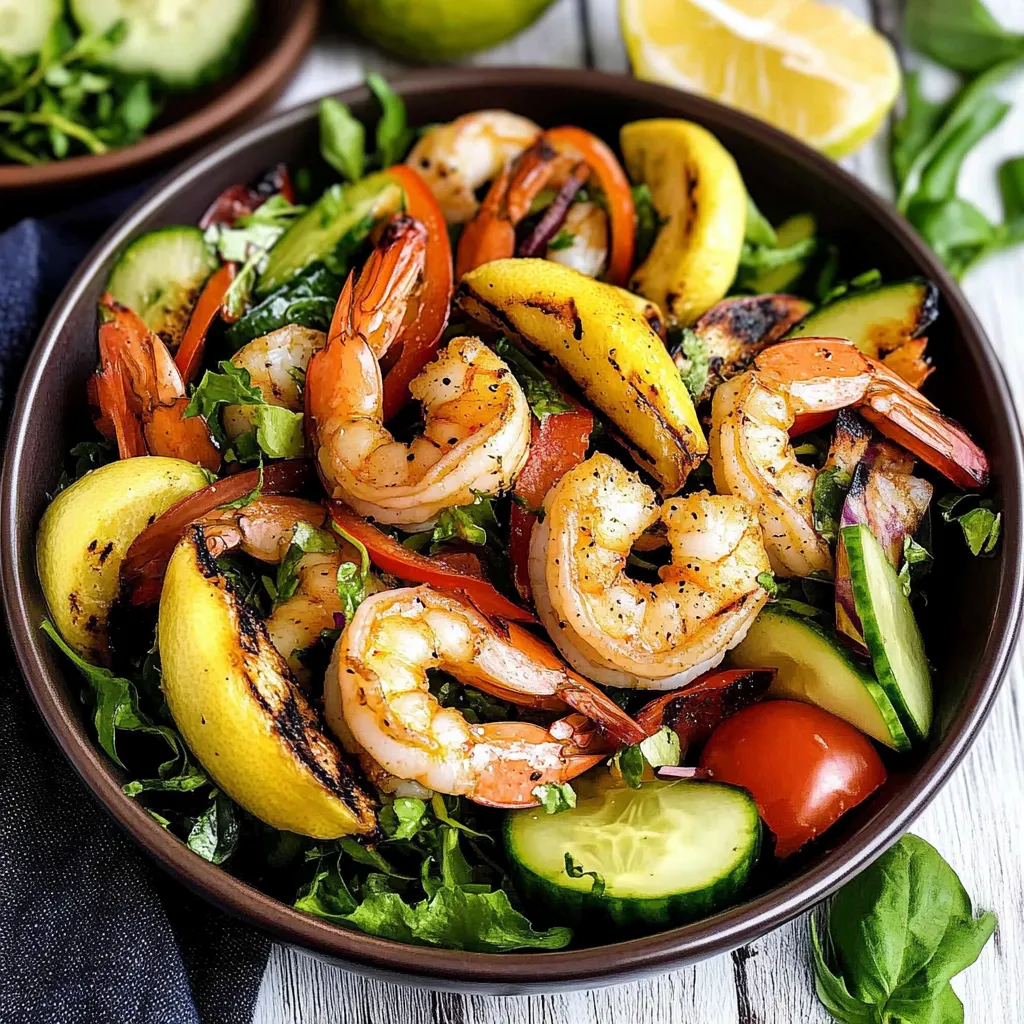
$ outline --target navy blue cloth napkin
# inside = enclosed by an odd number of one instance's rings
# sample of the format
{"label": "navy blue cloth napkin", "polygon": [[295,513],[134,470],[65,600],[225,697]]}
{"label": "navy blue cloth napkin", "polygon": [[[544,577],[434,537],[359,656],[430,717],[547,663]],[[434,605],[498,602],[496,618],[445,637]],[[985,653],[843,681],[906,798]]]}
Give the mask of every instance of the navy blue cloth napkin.
{"label": "navy blue cloth napkin", "polygon": [[[58,750],[29,699],[4,628],[0,656],[0,1024],[249,1024],[269,950],[269,941],[198,899],[152,865],[94,800]],[[54,218],[22,221],[0,236],[0,414],[6,418],[26,356],[48,310],[69,276],[101,233],[142,191],[134,188]]]}

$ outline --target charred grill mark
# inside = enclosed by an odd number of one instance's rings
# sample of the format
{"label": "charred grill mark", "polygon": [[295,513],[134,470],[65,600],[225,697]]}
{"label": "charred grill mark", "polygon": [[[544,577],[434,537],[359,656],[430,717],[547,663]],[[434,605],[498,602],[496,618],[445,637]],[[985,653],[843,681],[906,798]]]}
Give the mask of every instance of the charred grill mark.
{"label": "charred grill mark", "polygon": [[108,542],[106,546],[101,551],[98,558],[98,564],[102,566],[113,550],[114,546],[114,542]]}
{"label": "charred grill mark", "polygon": [[271,719],[291,752],[329,792],[338,797],[361,819],[372,813],[376,803],[340,750],[327,738],[323,721],[319,714],[306,700],[292,676],[284,659],[271,642],[264,622],[256,617],[242,604],[228,579],[221,574],[213,556],[208,550],[202,525],[194,524],[189,527],[188,534],[198,567],[206,579],[213,579],[229,600],[242,654],[239,667],[246,680],[250,694]]}

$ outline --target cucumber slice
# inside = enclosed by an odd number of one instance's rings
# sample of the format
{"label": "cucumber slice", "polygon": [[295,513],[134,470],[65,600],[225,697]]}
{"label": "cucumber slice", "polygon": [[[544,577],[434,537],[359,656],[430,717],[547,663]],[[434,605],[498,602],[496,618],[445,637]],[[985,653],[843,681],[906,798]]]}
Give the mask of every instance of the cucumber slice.
{"label": "cucumber slice", "polygon": [[[577,780],[577,807],[552,816],[540,809],[511,812],[505,821],[504,841],[518,887],[532,905],[546,908],[558,919],[599,926],[611,924],[618,931],[647,931],[667,927],[713,913],[734,900],[744,885],[760,850],[761,826],[756,806],[746,791],[725,784],[690,780],[654,781],[634,790],[604,772]],[[595,880],[587,874],[573,879],[566,871],[566,853],[585,872],[597,872],[604,884],[604,890],[594,893]]]}
{"label": "cucumber slice", "polygon": [[27,56],[39,53],[53,28],[62,15],[63,4],[60,0],[0,0],[0,53],[12,56]]}
{"label": "cucumber slice", "polygon": [[869,669],[844,648],[833,632],[812,620],[772,606],[762,610],[742,642],[729,653],[729,664],[739,668],[776,668],[777,676],[768,695],[793,699],[816,705],[848,722],[867,735],[896,750],[903,751],[910,749],[910,740],[888,695]]}
{"label": "cucumber slice", "polygon": [[933,699],[930,673],[920,631],[912,608],[901,587],[895,570],[868,526],[860,524],[841,528],[841,539],[848,556],[855,605],[878,680],[896,709],[905,727],[915,739],[925,739],[930,731],[933,714]]}
{"label": "cucumber slice", "polygon": [[106,290],[119,302],[135,311],[153,332],[160,336],[173,350],[180,341],[203,285],[218,265],[218,260],[204,239],[202,230],[189,226],[171,226],[147,233],[134,240],[122,253],[110,274]]}
{"label": "cucumber slice", "polygon": [[849,339],[865,354],[877,358],[922,335],[938,315],[938,290],[934,284],[924,279],[911,279],[858,294],[841,297],[817,309],[789,332],[787,339],[805,337],[837,337]]}
{"label": "cucumber slice", "polygon": [[[784,292],[795,284],[805,271],[809,257],[797,260],[761,273],[750,285],[756,294]],[[783,248],[795,245],[815,236],[817,229],[817,222],[811,214],[802,214],[788,219],[776,229],[777,247]]]}
{"label": "cucumber slice", "polygon": [[271,250],[256,289],[258,296],[266,296],[313,262],[324,261],[332,271],[338,269],[334,264],[348,256],[368,234],[375,222],[401,208],[405,198],[401,187],[385,173],[376,173],[347,186],[335,185],[326,190],[319,200],[297,219]]}
{"label": "cucumber slice", "polygon": [[162,0],[140,4],[137,0],[71,0],[71,12],[84,34],[102,32],[123,19],[128,27],[124,38],[105,58],[108,65],[120,71],[152,75],[173,89],[190,89],[223,77],[238,63],[255,19],[255,0]]}

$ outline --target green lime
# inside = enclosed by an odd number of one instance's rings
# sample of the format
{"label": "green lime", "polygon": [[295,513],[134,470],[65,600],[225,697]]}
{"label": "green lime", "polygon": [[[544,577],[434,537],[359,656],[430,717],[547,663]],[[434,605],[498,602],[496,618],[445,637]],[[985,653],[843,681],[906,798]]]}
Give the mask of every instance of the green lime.
{"label": "green lime", "polygon": [[494,45],[514,35],[528,26],[549,6],[552,0],[416,0],[342,0],[342,8],[350,23],[367,38],[389,52],[414,61],[431,62],[454,60]]}

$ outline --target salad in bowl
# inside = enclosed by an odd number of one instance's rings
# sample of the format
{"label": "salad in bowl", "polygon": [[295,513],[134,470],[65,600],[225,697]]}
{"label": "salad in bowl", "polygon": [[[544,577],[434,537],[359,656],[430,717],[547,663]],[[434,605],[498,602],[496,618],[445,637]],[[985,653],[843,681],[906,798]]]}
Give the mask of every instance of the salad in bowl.
{"label": "salad in bowl", "polygon": [[97,367],[87,386],[96,434],[80,441],[38,529],[37,568],[50,613],[43,627],[84,674],[98,745],[132,777],[124,789],[194,852],[307,913],[389,940],[485,952],[582,946],[648,933],[713,914],[768,886],[773,872],[869,797],[934,728],[931,672],[917,617],[927,587],[932,519],[958,523],[973,554],[991,554],[1000,535],[985,451],[921,392],[932,370],[925,334],[938,314],[938,289],[928,280],[885,281],[869,268],[843,268],[811,215],[799,211],[775,228],[759,212],[730,152],[700,124],[666,117],[622,124],[617,149],[577,125],[543,126],[510,111],[482,109],[412,132],[400,100],[375,78],[383,113],[369,154],[362,125],[334,100],[320,108],[322,166],[264,168],[215,197],[199,223],[163,227],[135,238],[117,258],[98,308]]}

